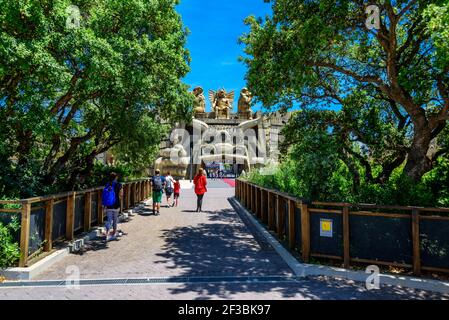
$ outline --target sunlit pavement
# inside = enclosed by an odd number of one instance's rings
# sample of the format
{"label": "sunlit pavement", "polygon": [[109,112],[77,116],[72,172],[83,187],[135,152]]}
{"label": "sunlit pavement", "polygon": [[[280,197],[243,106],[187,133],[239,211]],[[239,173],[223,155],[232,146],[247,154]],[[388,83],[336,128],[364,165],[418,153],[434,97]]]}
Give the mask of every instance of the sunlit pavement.
{"label": "sunlit pavement", "polygon": [[[101,239],[91,242],[83,253],[69,255],[33,280],[61,280],[58,286],[43,283],[44,287],[0,288],[0,299],[209,299],[431,299],[449,298],[444,296],[411,289],[384,287],[380,290],[366,290],[363,284],[328,279],[323,277],[295,279],[289,267],[248,221],[244,221],[233,209],[228,200],[235,193],[229,184],[221,180],[209,180],[209,191],[205,196],[202,213],[195,213],[196,199],[191,185],[186,184],[181,193],[180,208],[162,208],[160,216],[140,215],[133,216],[129,222],[119,225],[126,234],[118,240],[106,243]],[[90,284],[83,283],[80,287],[66,287],[66,278],[74,279],[73,270],[79,270],[79,278],[84,281],[88,279],[116,279],[116,284],[102,284],[94,281]]]}

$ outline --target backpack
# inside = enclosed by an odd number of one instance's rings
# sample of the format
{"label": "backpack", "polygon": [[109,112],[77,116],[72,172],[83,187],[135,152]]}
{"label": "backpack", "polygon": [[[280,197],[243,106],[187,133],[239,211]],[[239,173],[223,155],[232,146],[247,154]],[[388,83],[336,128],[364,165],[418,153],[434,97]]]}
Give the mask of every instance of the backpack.
{"label": "backpack", "polygon": [[102,200],[102,204],[105,206],[109,207],[115,205],[116,201],[115,182],[113,183],[108,183],[105,187],[103,191]]}
{"label": "backpack", "polygon": [[155,176],[153,179],[153,190],[156,191],[161,191],[162,189],[162,178],[159,176]]}
{"label": "backpack", "polygon": [[168,188],[172,189],[173,187],[172,182],[173,184],[173,178],[171,176],[167,176],[166,179],[166,188]]}

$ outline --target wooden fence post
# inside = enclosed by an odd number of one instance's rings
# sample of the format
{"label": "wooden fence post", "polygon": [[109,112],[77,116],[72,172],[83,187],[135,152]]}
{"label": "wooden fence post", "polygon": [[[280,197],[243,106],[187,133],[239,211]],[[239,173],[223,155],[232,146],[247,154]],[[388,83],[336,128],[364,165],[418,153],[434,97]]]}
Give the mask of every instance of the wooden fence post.
{"label": "wooden fence post", "polygon": [[421,271],[420,238],[420,230],[419,219],[420,221],[419,211],[417,208],[413,208],[412,211],[412,233],[413,255],[413,273],[418,276],[421,275]]}
{"label": "wooden fence post", "polygon": [[44,250],[46,252],[48,252],[52,250],[52,241],[53,221],[53,213],[54,199],[52,198],[46,201],[45,218],[45,236],[44,241],[45,239]]}
{"label": "wooden fence post", "polygon": [[261,209],[262,221],[264,224],[268,224],[268,210],[269,212],[268,205],[268,191],[264,190],[261,190]]}
{"label": "wooden fence post", "polygon": [[310,257],[310,214],[308,210],[308,205],[304,203],[301,203],[301,224],[302,246],[302,257],[304,262],[308,264]]}
{"label": "wooden fence post", "polygon": [[250,212],[251,210],[251,198],[252,200],[251,193],[251,189],[249,184],[247,182],[246,186],[247,190],[247,201],[246,205],[247,209],[249,209]]}
{"label": "wooden fence post", "polygon": [[234,193],[234,197],[238,200],[239,199],[238,190],[238,180],[236,180],[235,183]]}
{"label": "wooden fence post", "polygon": [[66,239],[71,241],[74,237],[74,230],[75,210],[75,206],[76,192],[72,192],[68,197],[67,195],[67,201],[66,222]]}
{"label": "wooden fence post", "polygon": [[97,193],[97,224],[100,225],[103,223],[104,213],[103,214],[102,196],[102,190],[98,190]]}
{"label": "wooden fence post", "polygon": [[281,195],[277,195],[277,216],[278,214],[277,229],[278,237],[281,241],[282,240],[285,233],[283,232],[285,231],[284,228],[285,218],[284,201]]}
{"label": "wooden fence post", "polygon": [[260,189],[257,187],[255,187],[255,211],[256,217],[260,219],[261,218],[260,211],[261,213],[260,206],[261,206],[260,199]]}
{"label": "wooden fence post", "polygon": [[142,202],[145,198],[145,188],[144,181],[141,181],[140,184],[140,202]]}
{"label": "wooden fence post", "polygon": [[238,181],[238,185],[240,186],[238,188],[239,200],[242,204],[243,203],[242,200],[243,202],[242,186],[242,182],[238,180],[235,181]]}
{"label": "wooden fence post", "polygon": [[236,190],[238,197],[238,198],[241,202],[242,197],[241,190],[241,184],[239,180],[237,180],[237,186],[236,184],[237,188]]}
{"label": "wooden fence post", "polygon": [[135,204],[139,203],[140,199],[140,193],[139,182],[136,182],[135,185],[136,193],[136,197]]}
{"label": "wooden fence post", "polygon": [[84,218],[84,231],[89,231],[91,227],[91,216],[92,218],[91,212],[92,214],[91,208],[92,210],[91,192],[87,192],[85,193]]}
{"label": "wooden fence post", "polygon": [[127,209],[131,208],[131,197],[132,191],[131,186],[128,182],[127,187],[127,193],[126,197],[127,205]]}
{"label": "wooden fence post", "polygon": [[248,202],[249,196],[248,188],[249,190],[249,188],[247,183],[245,181],[244,186],[244,205],[248,210],[249,208]]}
{"label": "wooden fence post", "polygon": [[242,196],[241,182],[238,180],[237,181],[238,181],[237,187],[238,185],[237,189],[238,193],[238,198],[241,202]]}
{"label": "wooden fence post", "polygon": [[123,194],[122,201],[122,209],[123,211],[127,209],[126,204],[126,185],[124,182],[122,185]]}
{"label": "wooden fence post", "polygon": [[140,180],[138,183],[137,181],[138,195],[138,201],[136,202],[140,203],[142,200],[142,190],[141,185],[142,187],[142,183]]}
{"label": "wooden fence post", "polygon": [[22,201],[21,221],[21,225],[20,246],[20,252],[19,267],[26,267],[28,260],[28,247],[29,249],[30,226],[31,204],[25,200],[23,203]]}
{"label": "wooden fence post", "polygon": [[149,189],[148,181],[149,180],[145,181],[146,190],[145,188],[146,191],[145,192],[145,199],[147,199],[149,195]]}
{"label": "wooden fence post", "polygon": [[141,182],[139,182],[141,181],[137,182],[137,203],[139,203],[140,202],[142,197],[141,196]]}
{"label": "wooden fence post", "polygon": [[242,180],[241,184],[242,198],[242,202],[243,206],[247,207],[246,202],[246,185]]}
{"label": "wooden fence post", "polygon": [[251,186],[251,211],[254,215],[255,214],[255,210],[256,204],[255,206],[256,200],[255,198],[256,194],[256,190],[255,186]]}
{"label": "wooden fence post", "polygon": [[288,211],[288,219],[289,239],[289,245],[290,249],[294,249],[295,245],[295,218],[296,202],[290,198],[289,202]]}
{"label": "wooden fence post", "polygon": [[273,230],[275,227],[275,210],[273,200],[273,195],[272,193],[267,191],[267,197],[268,215],[268,226],[270,230]]}
{"label": "wooden fence post", "polygon": [[350,235],[349,214],[349,207],[344,205],[343,210],[343,240],[344,261],[344,266],[345,268],[349,268],[350,264]]}

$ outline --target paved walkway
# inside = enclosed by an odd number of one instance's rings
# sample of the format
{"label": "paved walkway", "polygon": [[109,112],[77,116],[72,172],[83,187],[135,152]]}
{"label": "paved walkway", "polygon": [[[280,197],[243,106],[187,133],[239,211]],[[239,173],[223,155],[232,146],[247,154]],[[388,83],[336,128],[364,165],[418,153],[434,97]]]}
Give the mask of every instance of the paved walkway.
{"label": "paved walkway", "polygon": [[[449,298],[438,294],[399,288],[384,287],[380,290],[366,291],[363,285],[350,282],[333,280],[322,277],[295,280],[291,270],[248,221],[244,221],[232,208],[227,199],[233,196],[234,190],[228,183],[218,180],[209,182],[209,191],[205,198],[203,208],[207,212],[195,213],[196,198],[192,189],[183,189],[181,196],[181,206],[177,208],[162,208],[160,216],[136,215],[129,222],[119,225],[126,234],[118,240],[106,244],[102,238],[91,242],[83,253],[70,255],[41,274],[35,280],[65,280],[68,275],[66,271],[72,266],[79,268],[81,280],[92,279],[115,279],[118,284],[112,285],[93,283],[89,285],[82,285],[79,289],[67,288],[63,285],[52,287],[0,288],[0,299],[210,299],[410,299],[434,299]],[[126,279],[139,279],[152,278],[146,283],[128,281],[125,285]]]}

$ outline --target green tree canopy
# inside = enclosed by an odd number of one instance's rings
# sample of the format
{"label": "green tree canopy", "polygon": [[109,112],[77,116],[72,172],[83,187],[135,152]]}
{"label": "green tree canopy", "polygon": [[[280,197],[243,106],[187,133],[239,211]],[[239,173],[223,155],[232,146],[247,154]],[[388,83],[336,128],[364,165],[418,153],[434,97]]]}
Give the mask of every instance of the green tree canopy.
{"label": "green tree canopy", "polygon": [[[178,0],[16,0],[0,0],[0,117],[2,121],[0,132],[0,192],[12,193],[12,189],[21,190],[22,196],[27,194],[26,188],[35,190],[42,186],[63,183],[70,187],[89,173],[97,155],[114,147],[125,152],[127,157],[151,158],[149,152],[160,142],[160,119],[181,120],[188,118],[191,112],[192,98],[181,79],[188,73],[189,54],[185,47],[187,31],[175,9]],[[76,15],[70,5],[76,5],[80,13],[79,28],[76,24]]]}

